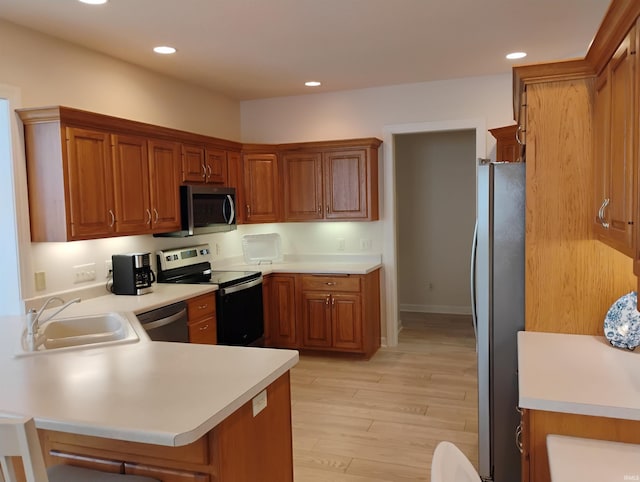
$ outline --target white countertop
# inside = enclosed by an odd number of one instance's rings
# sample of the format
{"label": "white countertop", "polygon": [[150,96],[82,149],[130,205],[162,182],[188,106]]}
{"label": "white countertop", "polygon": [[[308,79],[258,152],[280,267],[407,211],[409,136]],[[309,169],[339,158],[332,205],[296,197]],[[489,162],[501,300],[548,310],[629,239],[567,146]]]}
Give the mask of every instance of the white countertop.
{"label": "white countertop", "polygon": [[549,434],[547,438],[547,448],[551,478],[552,482],[576,482],[635,481],[640,480],[640,445],[581,438]]}
{"label": "white countertop", "polygon": [[[161,445],[178,446],[197,440],[295,365],[298,360],[298,352],[290,350],[158,342],[151,342],[133,316],[134,328],[140,337],[140,342],[106,347],[91,347],[16,358],[14,353],[25,325],[25,316],[0,317],[0,412],[33,415],[38,428]],[[155,292],[141,296],[125,296],[107,295],[72,305],[60,316],[75,316],[113,311],[126,311],[138,313],[211,291],[213,287],[205,285],[154,285]]]}
{"label": "white countertop", "polygon": [[633,420],[640,420],[640,349],[634,352],[612,347],[604,337],[597,336],[534,332],[518,332],[519,405],[523,408]]}

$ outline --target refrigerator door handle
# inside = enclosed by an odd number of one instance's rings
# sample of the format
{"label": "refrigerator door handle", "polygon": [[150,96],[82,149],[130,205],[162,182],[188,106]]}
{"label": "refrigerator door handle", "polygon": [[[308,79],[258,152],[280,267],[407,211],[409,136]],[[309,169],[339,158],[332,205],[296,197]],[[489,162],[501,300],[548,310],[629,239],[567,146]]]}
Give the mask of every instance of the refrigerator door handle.
{"label": "refrigerator door handle", "polygon": [[476,344],[476,352],[478,349],[477,317],[476,296],[476,260],[478,240],[478,222],[476,219],[474,230],[471,252],[470,271],[470,281],[471,303],[472,319]]}

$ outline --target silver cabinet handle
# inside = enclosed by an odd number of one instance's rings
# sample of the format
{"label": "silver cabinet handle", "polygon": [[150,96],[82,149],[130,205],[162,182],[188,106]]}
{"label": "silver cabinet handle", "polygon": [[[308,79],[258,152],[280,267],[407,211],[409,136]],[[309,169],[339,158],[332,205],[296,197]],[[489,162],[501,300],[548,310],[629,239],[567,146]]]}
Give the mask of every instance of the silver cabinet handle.
{"label": "silver cabinet handle", "polygon": [[329,306],[327,305],[329,305],[330,296],[326,296],[328,297],[325,299],[325,305]]}
{"label": "silver cabinet handle", "polygon": [[604,199],[598,211],[598,220],[602,226],[604,224],[603,213],[605,203],[606,199]]}
{"label": "silver cabinet handle", "polygon": [[520,137],[520,133],[526,133],[526,131],[522,125],[519,125],[516,131],[515,138],[519,145],[524,146],[525,144],[526,143],[522,141]]}
{"label": "silver cabinet handle", "polygon": [[331,299],[331,303],[334,307],[335,303],[335,299],[332,295]]}
{"label": "silver cabinet handle", "polygon": [[251,216],[251,212],[250,205],[247,204],[246,207],[248,216],[250,217]]}
{"label": "silver cabinet handle", "polygon": [[110,221],[109,227],[113,227],[115,223],[115,216],[112,210],[110,208],[108,212],[109,213],[111,218],[111,223]]}
{"label": "silver cabinet handle", "polygon": [[523,453],[522,432],[522,425],[521,423],[517,426],[515,434],[515,444],[517,448],[521,454]]}
{"label": "silver cabinet handle", "polygon": [[153,208],[153,210],[155,217],[154,223],[157,224],[159,221],[159,214],[156,208]]}
{"label": "silver cabinet handle", "polygon": [[329,214],[329,206],[327,203],[326,208],[326,213]]}
{"label": "silver cabinet handle", "polygon": [[208,323],[207,325],[204,326],[199,328],[199,331],[204,331],[208,329],[209,327]]}
{"label": "silver cabinet handle", "polygon": [[608,229],[610,225],[606,220],[605,222],[605,215],[604,213],[606,208],[610,202],[610,198],[605,198],[602,203],[599,209],[598,214],[598,219],[600,223],[604,229]]}
{"label": "silver cabinet handle", "polygon": [[320,216],[322,213],[322,206],[320,203],[318,206],[317,212]]}
{"label": "silver cabinet handle", "polygon": [[149,209],[146,209],[146,212],[148,216],[148,217],[147,221],[144,223],[150,225],[151,223],[152,217],[151,213]]}
{"label": "silver cabinet handle", "polygon": [[336,285],[336,282],[326,282],[325,284],[329,286],[333,286]]}
{"label": "silver cabinet handle", "polygon": [[212,175],[212,169],[210,165],[205,166],[207,167],[207,178],[210,178]]}
{"label": "silver cabinet handle", "polygon": [[606,198],[603,203],[602,210],[602,225],[605,229],[609,229],[610,225],[604,218],[605,218],[605,210],[608,205],[609,205],[610,201],[610,199],[608,198]]}
{"label": "silver cabinet handle", "polygon": [[204,180],[207,176],[207,166],[204,164],[201,165],[202,169],[202,177]]}

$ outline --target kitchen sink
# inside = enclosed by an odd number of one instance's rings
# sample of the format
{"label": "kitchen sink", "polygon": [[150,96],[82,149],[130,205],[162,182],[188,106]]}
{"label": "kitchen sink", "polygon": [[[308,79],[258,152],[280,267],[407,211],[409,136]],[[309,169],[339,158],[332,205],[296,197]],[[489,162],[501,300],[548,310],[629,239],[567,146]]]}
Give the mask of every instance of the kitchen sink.
{"label": "kitchen sink", "polygon": [[34,343],[30,343],[27,336],[23,333],[21,347],[16,356],[23,356],[54,352],[65,350],[95,347],[118,344],[138,342],[139,339],[126,314],[115,312],[108,313],[55,319],[43,324]]}

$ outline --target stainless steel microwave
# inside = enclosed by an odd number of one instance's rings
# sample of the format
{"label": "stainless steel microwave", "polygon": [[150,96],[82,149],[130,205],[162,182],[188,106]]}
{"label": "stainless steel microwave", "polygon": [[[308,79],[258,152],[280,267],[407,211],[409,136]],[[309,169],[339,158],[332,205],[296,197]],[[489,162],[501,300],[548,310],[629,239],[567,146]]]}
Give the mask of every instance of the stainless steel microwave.
{"label": "stainless steel microwave", "polygon": [[167,237],[183,237],[196,235],[230,231],[236,229],[235,196],[235,188],[223,187],[214,187],[203,185],[187,185],[180,188],[181,230],[176,232],[155,234],[154,236]]}

